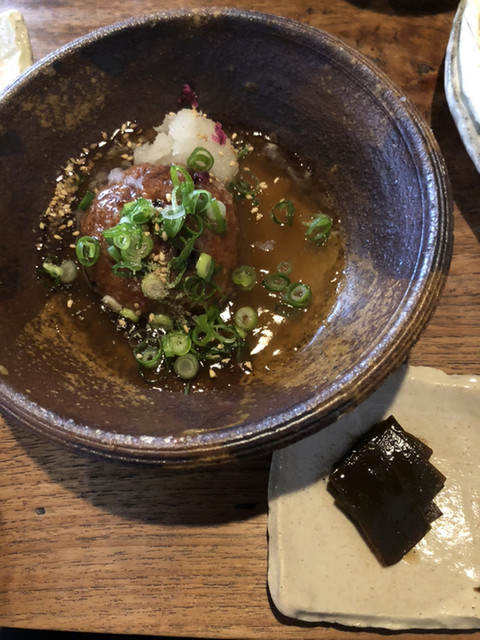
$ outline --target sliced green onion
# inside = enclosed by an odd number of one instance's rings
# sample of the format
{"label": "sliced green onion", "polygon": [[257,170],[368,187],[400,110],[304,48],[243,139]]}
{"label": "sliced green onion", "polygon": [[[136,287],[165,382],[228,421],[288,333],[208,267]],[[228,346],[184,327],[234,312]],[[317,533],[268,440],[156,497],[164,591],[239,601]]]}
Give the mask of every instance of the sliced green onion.
{"label": "sliced green onion", "polygon": [[242,265],[234,270],[232,274],[232,279],[235,284],[239,286],[244,290],[249,290],[255,285],[256,281],[256,271],[254,267],[247,265]]}
{"label": "sliced green onion", "polygon": [[170,332],[173,327],[173,323],[172,320],[168,315],[164,314],[154,314],[149,320],[149,324],[152,328],[157,329],[163,329]]}
{"label": "sliced green onion", "polygon": [[211,281],[207,281],[202,279],[197,276],[189,276],[184,283],[184,291],[188,298],[196,302],[204,301],[208,299],[218,291],[217,286]]}
{"label": "sliced green onion", "polygon": [[257,326],[258,322],[258,315],[257,311],[253,308],[249,306],[244,306],[237,310],[234,317],[236,325],[240,328],[247,331],[251,331]]}
{"label": "sliced green onion", "polygon": [[286,291],[284,295],[284,302],[287,304],[296,308],[301,308],[307,306],[311,298],[311,288],[307,284],[298,282],[290,284]]}
{"label": "sliced green onion", "polygon": [[105,295],[102,299],[102,303],[107,307],[113,311],[117,313],[120,313],[122,309],[122,306],[116,299],[109,295]]}
{"label": "sliced green onion", "polygon": [[164,218],[162,222],[162,230],[166,233],[169,238],[174,238],[179,233],[183,226],[184,222],[184,215],[175,218]]}
{"label": "sliced green onion", "polygon": [[122,259],[121,255],[119,251],[116,246],[110,245],[112,246],[108,246],[107,250],[109,254],[115,262],[120,262]]}
{"label": "sliced green onion", "polygon": [[168,220],[174,220],[179,218],[183,218],[187,212],[183,203],[178,201],[179,196],[182,197],[180,189],[180,185],[172,189],[171,196],[171,204],[164,207],[160,212],[163,219]]}
{"label": "sliced green onion", "polygon": [[216,312],[214,315],[213,311],[217,307],[211,306],[206,313],[199,315],[194,318],[195,326],[192,332],[192,342],[196,345],[202,347],[204,346],[214,338],[213,319],[213,314],[216,318]]}
{"label": "sliced green onion", "polygon": [[182,241],[184,245],[178,256],[172,259],[169,264],[172,269],[178,270],[184,268],[187,264],[188,259],[193,250],[195,243],[196,239],[195,235],[187,239],[180,237],[181,243]]}
{"label": "sliced green onion", "polygon": [[238,340],[238,335],[236,327],[222,323],[214,325],[214,333],[215,337],[221,344],[226,345],[234,345]]}
{"label": "sliced green onion", "polygon": [[86,211],[86,210],[90,205],[94,199],[95,198],[95,194],[91,191],[87,191],[81,200],[78,206],[82,211]]}
{"label": "sliced green onion", "polygon": [[180,377],[185,380],[189,380],[195,377],[199,369],[199,363],[193,354],[188,353],[177,358],[174,364],[174,370],[176,374]]}
{"label": "sliced green onion", "polygon": [[147,368],[151,369],[157,367],[161,360],[163,354],[162,349],[160,344],[152,344],[147,342],[146,344],[144,343],[134,350],[134,355],[138,363]]}
{"label": "sliced green onion", "polygon": [[288,261],[281,261],[277,266],[277,271],[278,273],[286,276],[290,275],[290,274],[292,270],[292,266],[290,262]]}
{"label": "sliced green onion", "polygon": [[187,354],[190,350],[192,344],[192,340],[187,333],[180,331],[175,331],[167,334],[170,345],[171,350],[173,351],[173,355],[181,356]]}
{"label": "sliced green onion", "polygon": [[212,197],[206,210],[207,221],[208,219],[207,225],[211,230],[220,235],[224,235],[226,228],[226,207],[224,203],[213,198]]}
{"label": "sliced green onion", "polygon": [[46,273],[56,280],[60,280],[61,276],[63,272],[62,267],[53,263],[48,260],[45,260],[42,265],[42,267]]}
{"label": "sliced green onion", "polygon": [[123,260],[132,264],[133,265],[137,265],[152,252],[154,243],[151,235],[146,233],[141,229],[137,227],[137,231],[131,237],[130,245],[125,249],[121,250],[121,255]]}
{"label": "sliced green onion", "polygon": [[201,216],[195,213],[192,213],[187,216],[184,221],[182,229],[184,232],[196,238],[200,237],[203,234],[205,226],[204,222]]}
{"label": "sliced green onion", "polygon": [[279,273],[267,275],[264,279],[262,283],[265,288],[269,291],[273,292],[277,292],[286,290],[290,283],[288,276]]}
{"label": "sliced green onion", "polygon": [[175,355],[169,333],[168,333],[162,337],[162,348],[164,353],[167,358],[171,358]]}
{"label": "sliced green onion", "polygon": [[121,251],[128,249],[131,243],[133,238],[138,231],[138,227],[132,223],[127,221],[119,223],[113,227],[104,230],[102,234],[109,244],[111,244]]}
{"label": "sliced green onion", "polygon": [[[189,172],[184,168],[178,165],[172,164],[170,168],[170,174],[172,182],[174,187],[180,187],[180,193],[184,196],[192,192],[195,187],[193,179]],[[182,176],[183,180],[180,180]]]}
{"label": "sliced green onion", "polygon": [[285,318],[292,318],[296,317],[301,313],[300,309],[284,303],[279,303],[274,307],[275,314],[279,315]]}
{"label": "sliced green onion", "polygon": [[294,204],[289,200],[283,200],[275,205],[271,210],[270,214],[275,223],[283,226],[285,225],[292,226],[295,211]]}
{"label": "sliced green onion", "polygon": [[56,264],[49,259],[46,259],[42,265],[43,269],[55,280],[64,284],[70,284],[75,280],[78,274],[78,268],[76,264],[73,260],[65,260],[59,265]]}
{"label": "sliced green onion", "polygon": [[306,234],[306,238],[312,241],[319,246],[323,246],[328,239],[333,225],[333,221],[331,217],[325,214],[317,214],[313,220],[309,223],[305,222],[303,224],[308,227]]}
{"label": "sliced green onion", "polygon": [[195,266],[196,272],[199,277],[204,280],[209,280],[213,273],[215,267],[215,263],[213,259],[209,254],[202,252],[198,258]]}
{"label": "sliced green onion", "polygon": [[212,198],[212,196],[210,192],[204,189],[195,189],[188,197],[188,208],[191,213],[201,214],[205,212]]}
{"label": "sliced green onion", "polygon": [[206,326],[202,326],[199,324],[197,324],[192,331],[192,342],[199,347],[203,347],[209,343],[214,337],[214,329],[212,325],[208,324]]}
{"label": "sliced green onion", "polygon": [[236,156],[238,160],[242,159],[248,155],[252,150],[253,152],[253,148],[250,144],[245,144],[244,146],[237,150],[236,155]]}
{"label": "sliced green onion", "polygon": [[143,268],[141,264],[142,263],[134,264],[127,262],[119,261],[112,266],[112,270],[115,275],[121,277],[131,277],[135,275],[139,271]]}
{"label": "sliced green onion", "polygon": [[189,156],[187,160],[187,166],[192,169],[196,171],[209,171],[213,167],[214,161],[212,154],[206,149],[202,147],[196,147]]}
{"label": "sliced green onion", "polygon": [[141,289],[144,296],[150,299],[155,300],[161,300],[166,297],[167,289],[165,283],[156,273],[152,272],[144,276],[141,282]]}
{"label": "sliced green onion", "polygon": [[177,269],[173,264],[172,266],[172,260],[167,267],[167,272],[165,282],[165,284],[168,289],[172,289],[176,287],[180,282],[186,270],[186,266]]}
{"label": "sliced green onion", "polygon": [[76,254],[77,258],[82,265],[87,267],[92,266],[96,263],[100,255],[100,244],[97,238],[89,236],[81,236],[76,243]]}
{"label": "sliced green onion", "polygon": [[236,180],[228,183],[227,187],[236,199],[242,199],[246,198],[251,200],[253,204],[258,204],[258,200],[256,197],[261,190],[258,179],[255,175],[249,172],[245,172]]}
{"label": "sliced green onion", "polygon": [[141,197],[133,201],[125,204],[120,214],[122,218],[124,215],[128,220],[134,224],[139,225],[143,224],[151,220],[156,213],[156,211],[151,201],[143,197]]}
{"label": "sliced green onion", "polygon": [[132,321],[132,322],[136,322],[139,320],[139,316],[131,309],[127,307],[122,307],[119,313],[119,315],[120,315]]}

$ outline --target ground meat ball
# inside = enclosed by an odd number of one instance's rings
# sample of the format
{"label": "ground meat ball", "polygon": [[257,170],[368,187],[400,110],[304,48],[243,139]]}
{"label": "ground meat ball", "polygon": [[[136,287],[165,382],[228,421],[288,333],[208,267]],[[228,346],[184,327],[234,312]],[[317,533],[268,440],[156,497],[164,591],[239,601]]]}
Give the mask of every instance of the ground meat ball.
{"label": "ground meat ball", "polygon": [[[99,192],[83,217],[80,230],[81,234],[98,238],[101,244],[100,258],[94,266],[87,268],[87,275],[94,289],[102,296],[108,295],[114,298],[122,306],[137,310],[142,314],[165,310],[164,305],[146,298],[141,294],[141,277],[123,277],[115,275],[111,269],[114,263],[107,250],[107,244],[102,235],[103,230],[113,227],[119,222],[121,210],[125,204],[142,196],[160,205],[168,204],[167,195],[173,190],[169,166],[143,164],[133,166],[115,176],[115,182]],[[221,265],[222,269],[215,277],[215,282],[223,293],[230,294],[231,271],[240,264],[241,247],[239,223],[231,194],[215,179],[210,178],[207,184],[200,184],[199,188],[206,188],[217,199],[226,205],[226,232],[222,237],[206,228],[204,234],[197,240],[196,250],[210,254],[217,265]],[[168,260],[175,256],[175,250],[169,242],[164,242],[159,236],[155,236],[154,253],[163,252]]]}

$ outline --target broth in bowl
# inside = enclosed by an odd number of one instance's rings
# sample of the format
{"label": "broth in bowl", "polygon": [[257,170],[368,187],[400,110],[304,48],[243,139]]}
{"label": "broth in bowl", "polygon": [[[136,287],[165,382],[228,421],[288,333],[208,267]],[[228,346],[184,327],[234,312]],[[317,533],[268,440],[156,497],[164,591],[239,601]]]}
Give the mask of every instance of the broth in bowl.
{"label": "broth in bowl", "polygon": [[328,315],[343,277],[343,244],[339,221],[332,200],[317,178],[301,160],[259,132],[234,131],[228,137],[223,127],[192,107],[168,114],[162,125],[144,133],[136,123],[126,123],[69,161],[60,174],[52,200],[40,225],[43,235],[39,247],[39,275],[48,281],[48,305],[65,306],[77,331],[102,360],[130,379],[138,376],[157,389],[200,391],[206,386],[232,385],[261,371],[268,375],[269,368],[286,366],[292,353],[305,346]]}

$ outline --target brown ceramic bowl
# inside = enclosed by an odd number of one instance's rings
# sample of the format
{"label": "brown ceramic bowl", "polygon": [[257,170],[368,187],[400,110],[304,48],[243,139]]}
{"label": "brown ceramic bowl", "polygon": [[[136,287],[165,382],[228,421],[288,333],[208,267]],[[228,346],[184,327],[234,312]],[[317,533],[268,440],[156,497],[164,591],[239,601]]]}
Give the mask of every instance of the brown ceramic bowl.
{"label": "brown ceramic bowl", "polygon": [[[128,460],[190,466],[267,452],[318,430],[365,399],[403,361],[428,320],[442,290],[451,254],[452,230],[451,200],[445,166],[432,133],[406,98],[369,60],[328,34],[282,18],[243,11],[203,9],[162,13],[117,24],[85,36],[39,62],[5,93],[0,103],[0,270],[1,278],[0,364],[9,374],[0,376],[0,408],[7,418],[77,451]],[[102,130],[111,131],[121,122],[133,119],[146,126],[160,123],[165,113],[178,107],[179,87],[184,83],[194,84],[203,110],[224,124],[252,128],[277,137],[280,143],[301,156],[324,180],[339,206],[346,243],[345,281],[331,313],[305,347],[292,355],[287,369],[272,370],[269,376],[250,376],[247,383],[198,394],[158,393],[139,382],[134,384],[103,364],[73,330],[66,314],[44,315],[45,295],[36,271],[39,220],[52,195],[59,168]]]}

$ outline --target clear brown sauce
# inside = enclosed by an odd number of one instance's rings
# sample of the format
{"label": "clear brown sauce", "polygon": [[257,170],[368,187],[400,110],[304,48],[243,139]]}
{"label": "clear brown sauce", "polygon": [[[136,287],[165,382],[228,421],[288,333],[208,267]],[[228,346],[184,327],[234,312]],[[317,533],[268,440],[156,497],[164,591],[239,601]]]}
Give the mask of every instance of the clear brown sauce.
{"label": "clear brown sauce", "polygon": [[[325,320],[333,306],[343,275],[343,241],[338,222],[338,212],[318,179],[312,175],[299,159],[290,155],[261,135],[242,133],[237,136],[235,143],[239,148],[247,144],[254,149],[240,161],[240,171],[245,177],[254,176],[253,182],[262,185],[256,196],[258,203],[245,199],[238,200],[237,205],[244,241],[243,262],[257,269],[257,283],[249,292],[240,292],[231,307],[248,305],[258,309],[259,325],[248,337],[250,354],[246,354],[243,362],[230,364],[210,378],[205,369],[188,385],[191,391],[235,384],[258,372],[284,366],[294,351],[305,347]],[[104,367],[117,372],[119,376],[138,384],[139,373],[129,345],[127,331],[118,326],[116,314],[102,308],[99,298],[90,288],[82,273],[72,285],[50,288],[53,293],[46,306],[55,308],[61,315],[68,314],[68,325],[81,335],[86,350],[95,354]],[[48,218],[42,241],[39,245],[40,265],[46,256],[54,256],[57,261],[74,257],[75,210],[83,194],[92,185],[92,176],[105,175],[108,170],[128,163],[124,137],[119,140],[109,141],[102,147],[88,153],[87,168],[80,173],[86,177],[75,192],[58,199],[72,203],[72,211],[63,217]],[[262,280],[265,275],[277,272],[277,264],[287,260],[292,266],[290,280],[309,284],[313,292],[311,304],[294,318],[284,318],[275,313],[275,305],[281,301],[280,294],[272,294],[263,287]],[[305,239],[306,223],[318,212],[326,213],[334,219],[334,227],[327,243],[320,247]],[[270,214],[271,209],[283,199],[291,200],[296,207],[292,226],[275,224]],[[186,384],[170,372],[153,378],[154,388],[183,390]]]}

